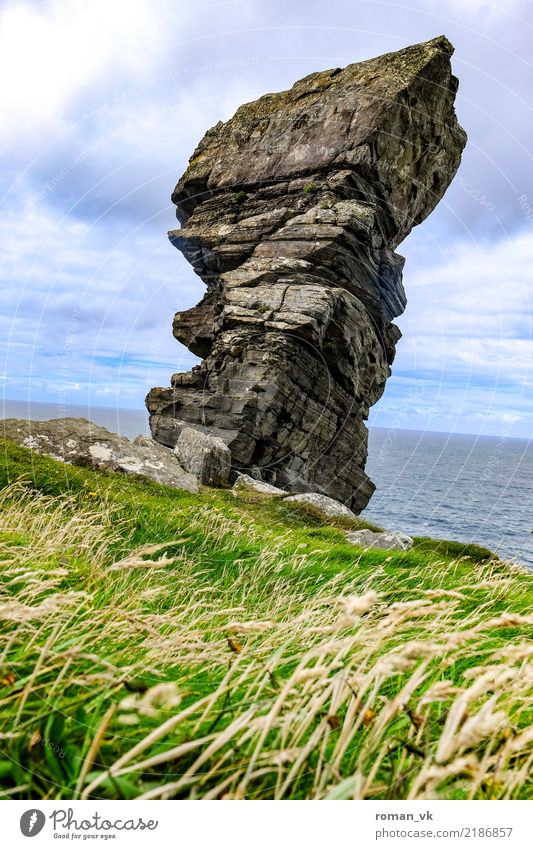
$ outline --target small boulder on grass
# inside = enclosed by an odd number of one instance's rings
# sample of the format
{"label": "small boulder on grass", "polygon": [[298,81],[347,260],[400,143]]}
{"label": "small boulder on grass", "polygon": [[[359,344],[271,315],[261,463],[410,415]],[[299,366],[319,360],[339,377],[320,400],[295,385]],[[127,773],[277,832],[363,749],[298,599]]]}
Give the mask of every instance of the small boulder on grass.
{"label": "small boulder on grass", "polygon": [[286,491],[268,483],[260,480],[255,479],[248,475],[244,474],[239,474],[233,486],[234,494],[243,493],[248,493],[252,492],[261,495],[273,497],[283,497],[287,495]]}
{"label": "small boulder on grass", "polygon": [[344,505],[338,501],[327,496],[316,493],[300,493],[284,499],[286,503],[292,503],[310,505],[329,518],[356,518],[354,513]]}
{"label": "small boulder on grass", "polygon": [[366,529],[362,530],[348,532],[346,536],[349,542],[355,545],[365,548],[406,551],[411,549],[413,545],[413,539],[404,533],[383,531],[381,532],[376,532]]}
{"label": "small boulder on grass", "polygon": [[181,431],[175,446],[174,452],[181,466],[202,484],[215,487],[228,485],[231,463],[231,453],[225,442],[221,438],[208,435],[191,427],[184,427]]}

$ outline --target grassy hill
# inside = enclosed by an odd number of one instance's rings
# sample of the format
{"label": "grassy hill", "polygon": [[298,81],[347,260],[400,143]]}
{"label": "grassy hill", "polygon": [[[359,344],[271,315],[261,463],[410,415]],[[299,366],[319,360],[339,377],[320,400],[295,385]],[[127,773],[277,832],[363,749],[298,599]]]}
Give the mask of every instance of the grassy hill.
{"label": "grassy hill", "polygon": [[498,561],[478,546],[418,539],[410,553],[363,551],[345,542],[344,529],[365,522],[327,521],[299,506],[211,489],[194,496],[141,480],[70,467],[2,441],[0,512],[0,729],[0,791],[4,798],[240,798],[281,799],[532,798],[531,767],[533,760],[531,639],[533,600],[531,574]]}

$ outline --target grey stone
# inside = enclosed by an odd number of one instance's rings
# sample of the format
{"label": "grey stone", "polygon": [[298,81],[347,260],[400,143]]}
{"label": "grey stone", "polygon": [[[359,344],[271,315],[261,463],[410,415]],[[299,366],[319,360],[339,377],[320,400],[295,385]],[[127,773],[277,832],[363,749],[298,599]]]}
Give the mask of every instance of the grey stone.
{"label": "grey stone", "polygon": [[352,531],[347,533],[347,537],[348,541],[363,548],[384,549],[406,551],[412,548],[413,544],[413,539],[404,533],[382,531],[384,532],[375,532],[365,529],[366,530]]}
{"label": "grey stone", "polygon": [[226,444],[221,438],[209,435],[190,427],[183,427],[178,437],[174,450],[176,456],[181,466],[187,471],[194,475],[200,483],[214,487],[223,486],[228,484],[231,464],[231,454]]}
{"label": "grey stone", "polygon": [[394,251],[407,234],[435,208],[458,168],[466,137],[453,112],[458,80],[451,73],[452,44],[442,37],[348,67],[310,74],[287,91],[268,95],[240,107],[231,119],[210,129],[196,148],[172,195],[181,227],[168,235],[206,284],[207,291],[198,305],[175,315],[173,335],[204,360],[190,373],[173,375],[171,388],[153,388],[146,398],[153,437],[173,448],[182,422],[217,434],[230,448],[234,468],[252,475],[257,467],[263,480],[294,492],[318,492],[346,503],[357,513],[365,507],[375,488],[365,472],[368,433],[365,424],[370,407],[382,396],[401,333],[393,321],[406,307],[402,278],[403,258]]}
{"label": "grey stone", "polygon": [[133,442],[81,418],[62,418],[48,421],[33,421],[14,419],[7,419],[0,422],[0,436],[66,463],[148,477],[162,484],[193,492],[198,492],[198,484],[195,478],[183,469],[172,451],[151,439],[139,436]]}
{"label": "grey stone", "polygon": [[240,474],[233,485],[233,489],[236,493],[240,491],[245,491],[252,492],[267,496],[276,497],[283,497],[287,495],[286,491],[260,480],[255,479],[248,475],[244,474]]}
{"label": "grey stone", "polygon": [[291,502],[303,504],[309,504],[321,512],[328,517],[349,518],[355,518],[355,514],[344,505],[332,498],[316,493],[301,493],[289,497],[284,500],[287,502]]}

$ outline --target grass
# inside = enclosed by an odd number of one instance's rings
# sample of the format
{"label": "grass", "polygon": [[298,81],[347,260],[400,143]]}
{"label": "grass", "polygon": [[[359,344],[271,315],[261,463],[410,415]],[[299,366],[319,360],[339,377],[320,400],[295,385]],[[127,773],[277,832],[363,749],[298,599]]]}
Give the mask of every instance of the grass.
{"label": "grass", "polygon": [[418,539],[410,552],[363,551],[345,542],[346,522],[323,521],[314,511],[268,499],[234,497],[230,491],[206,490],[195,496],[142,480],[71,467],[3,441],[0,505],[0,623],[0,792],[4,798],[378,799],[523,799],[532,797],[531,766],[533,761],[531,633],[533,622],[531,576],[520,568],[499,562],[478,546]]}

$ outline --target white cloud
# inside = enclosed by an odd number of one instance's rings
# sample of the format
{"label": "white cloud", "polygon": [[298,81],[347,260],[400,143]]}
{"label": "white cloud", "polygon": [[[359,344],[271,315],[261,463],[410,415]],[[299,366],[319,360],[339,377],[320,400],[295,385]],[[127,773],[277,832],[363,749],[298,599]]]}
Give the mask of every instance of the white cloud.
{"label": "white cloud", "polygon": [[[471,375],[471,379],[492,379],[494,385],[507,382],[524,383],[531,381],[533,373],[533,328],[531,319],[533,284],[533,231],[528,231],[513,239],[494,244],[453,244],[440,251],[436,246],[432,263],[427,261],[417,269],[417,242],[412,240],[404,275],[408,301],[406,313],[399,320],[404,336],[398,347],[398,356],[394,366],[394,372],[416,374],[431,372],[449,377]],[[416,269],[411,270],[411,256]]]}
{"label": "white cloud", "polygon": [[430,0],[431,4],[435,7],[442,13],[448,8],[451,13],[462,16],[477,17],[481,15],[487,17],[491,20],[507,16],[511,13],[519,11],[521,4],[520,0],[505,0],[505,3],[500,0],[443,0]]}
{"label": "white cloud", "polygon": [[3,114],[3,131],[6,136],[58,118],[74,96],[79,96],[84,86],[92,83],[106,72],[112,75],[120,71],[138,72],[146,65],[147,53],[156,36],[156,28],[161,22],[150,10],[149,0],[76,0],[49,0],[48,3],[36,5],[22,2],[6,6],[0,14],[0,96]]}
{"label": "white cloud", "polygon": [[471,418],[478,420],[490,422],[497,422],[509,425],[514,425],[522,421],[526,418],[522,413],[514,412],[516,411],[507,412],[502,409],[495,411],[479,411],[473,414]]}

